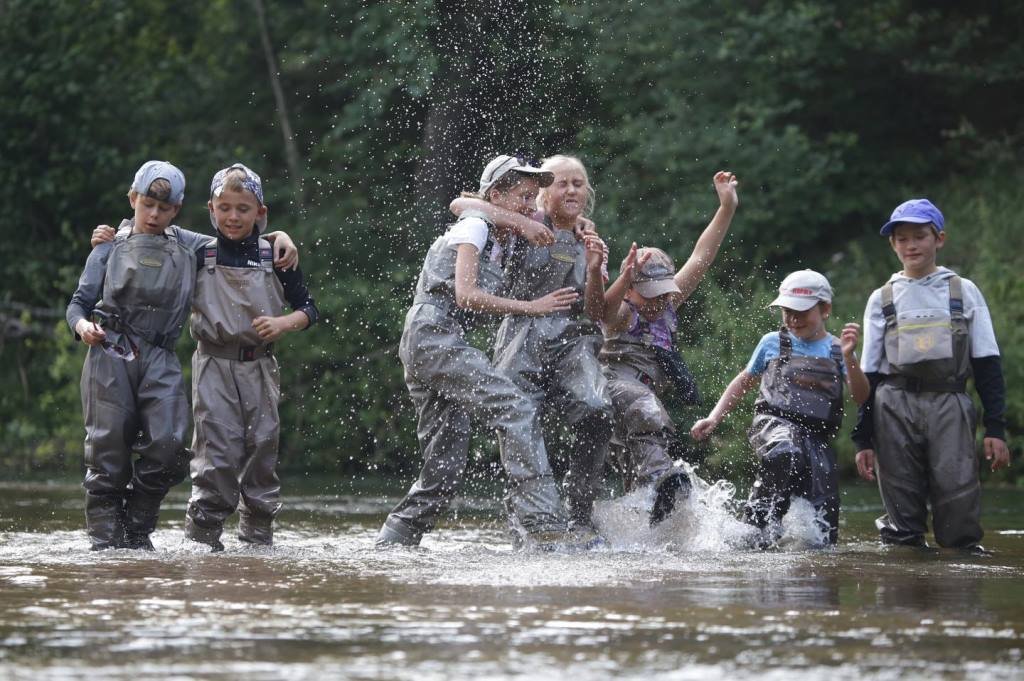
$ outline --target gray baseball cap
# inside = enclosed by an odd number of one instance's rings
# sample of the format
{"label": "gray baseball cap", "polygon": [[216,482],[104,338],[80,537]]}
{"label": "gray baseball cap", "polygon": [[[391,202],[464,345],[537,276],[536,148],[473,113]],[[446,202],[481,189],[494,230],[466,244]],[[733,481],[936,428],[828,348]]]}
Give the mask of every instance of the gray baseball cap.
{"label": "gray baseball cap", "polygon": [[554,173],[531,165],[521,158],[508,155],[500,155],[491,161],[485,168],[480,179],[479,193],[483,195],[496,182],[507,173],[512,171],[535,178],[543,188],[549,186],[554,182]]}
{"label": "gray baseball cap", "polygon": [[784,279],[779,288],[779,295],[770,303],[769,307],[777,306],[799,311],[806,311],[813,307],[819,302],[831,303],[833,292],[828,280],[822,274],[809,269],[792,272]]}
{"label": "gray baseball cap", "polygon": [[[131,189],[141,195],[165,201],[174,205],[179,205],[183,202],[185,186],[185,178],[182,172],[175,166],[169,162],[157,160],[150,160],[143,164],[136,173],[132,184]],[[171,188],[169,197],[165,199],[151,194],[150,189],[153,182],[160,179],[164,179],[169,183]]]}
{"label": "gray baseball cap", "polygon": [[633,287],[643,298],[655,298],[668,293],[682,293],[675,281],[675,271],[674,264],[669,256],[659,249],[641,249],[638,253],[638,258],[647,251],[651,252],[647,262],[635,273]]}

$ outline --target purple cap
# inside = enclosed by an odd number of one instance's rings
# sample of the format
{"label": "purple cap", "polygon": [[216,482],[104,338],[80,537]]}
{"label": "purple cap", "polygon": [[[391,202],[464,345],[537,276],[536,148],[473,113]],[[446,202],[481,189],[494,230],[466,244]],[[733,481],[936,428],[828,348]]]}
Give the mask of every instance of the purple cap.
{"label": "purple cap", "polygon": [[899,205],[892,213],[889,221],[880,229],[880,234],[884,236],[890,236],[896,224],[905,223],[924,224],[929,223],[933,224],[936,231],[941,233],[944,229],[944,218],[940,210],[927,199],[911,199]]}

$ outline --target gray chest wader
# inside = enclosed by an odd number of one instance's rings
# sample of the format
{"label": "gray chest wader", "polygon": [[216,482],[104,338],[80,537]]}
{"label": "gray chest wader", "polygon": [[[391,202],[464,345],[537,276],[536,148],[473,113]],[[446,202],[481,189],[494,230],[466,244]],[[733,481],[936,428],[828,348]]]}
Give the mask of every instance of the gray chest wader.
{"label": "gray chest wader", "polygon": [[892,372],[876,388],[873,408],[878,482],[886,514],[875,521],[885,542],[924,545],[927,528],[927,512],[930,504],[936,541],[945,547],[971,547],[984,536],[980,523],[980,488],[974,438],[976,417],[972,401],[964,390],[971,374],[969,330],[963,309],[962,283],[958,276],[949,278],[949,315],[929,310],[898,310],[894,302],[891,282],[882,287],[882,309],[886,322],[884,347]]}
{"label": "gray chest wader", "polygon": [[755,404],[755,415],[748,433],[750,443],[758,460],[758,474],[744,511],[745,519],[768,533],[763,541],[769,545],[778,538],[780,521],[789,508],[792,496],[805,497],[823,516],[828,544],[837,542],[839,508],[838,471],[836,455],[830,444],[843,421],[843,385],[841,347],[834,341],[829,358],[792,356],[792,338],[785,326],[779,331],[780,355],[769,362],[761,380],[760,392]]}
{"label": "gray chest wader", "polygon": [[[125,547],[151,549],[149,536],[155,528],[161,501],[170,487],[184,479],[188,455],[185,447],[188,413],[181,369],[173,348],[183,326],[191,300],[195,278],[195,255],[180,244],[171,228],[166,236],[122,233],[115,240],[108,259],[101,302],[96,305],[94,316],[108,334],[105,346],[91,346],[82,373],[81,392],[85,425],[85,478],[87,527],[93,549]],[[132,451],[140,457],[133,462]]]}
{"label": "gray chest wader", "polygon": [[[438,517],[453,501],[467,464],[472,420],[474,416],[499,433],[502,443],[502,461],[510,481],[505,503],[515,532],[536,535],[549,532],[565,532],[566,522],[540,431],[535,426],[535,407],[506,375],[493,367],[484,353],[466,342],[454,296],[456,248],[445,235],[438,238],[428,252],[417,285],[416,297],[407,315],[398,353],[405,369],[405,380],[418,415],[417,434],[424,461],[418,480],[389,515],[378,535],[377,544],[418,544],[423,534],[432,530]],[[479,286],[494,295],[504,286],[501,264],[489,261],[494,242],[490,238],[480,258]]]}
{"label": "gray chest wader", "polygon": [[279,371],[272,345],[261,339],[251,323],[259,316],[278,317],[284,313],[285,300],[282,286],[273,269],[271,244],[259,239],[260,266],[256,268],[217,265],[217,240],[210,241],[204,252],[204,264],[198,274],[190,329],[199,346],[192,357],[193,411],[195,429],[191,467],[192,493],[186,513],[186,536],[219,549],[223,522],[237,507],[239,511],[239,539],[247,543],[272,545],[272,521],[280,509],[280,482],[276,472],[280,425],[278,406],[280,395]]}
{"label": "gray chest wader", "polygon": [[673,510],[677,492],[684,497],[689,492],[689,477],[674,465],[671,450],[675,429],[671,417],[660,396],[665,396],[684,404],[692,404],[699,400],[695,383],[678,352],[655,346],[650,322],[638,315],[638,335],[622,333],[606,339],[600,353],[613,405],[614,430],[612,466],[621,473],[626,492],[649,486],[655,490],[654,504],[651,511],[652,524],[659,522]]}
{"label": "gray chest wader", "polygon": [[493,354],[495,366],[511,378],[533,403],[537,418],[556,428],[564,426],[573,434],[573,445],[566,462],[563,489],[571,520],[577,524],[589,524],[593,502],[601,485],[608,440],[611,435],[611,403],[607,393],[607,382],[597,358],[601,343],[600,329],[585,315],[583,298],[586,282],[586,262],[584,248],[572,231],[552,228],[555,243],[549,246],[533,246],[521,241],[505,266],[508,297],[520,300],[533,300],[565,287],[573,288],[581,297],[569,311],[544,316],[506,315],[498,330]]}

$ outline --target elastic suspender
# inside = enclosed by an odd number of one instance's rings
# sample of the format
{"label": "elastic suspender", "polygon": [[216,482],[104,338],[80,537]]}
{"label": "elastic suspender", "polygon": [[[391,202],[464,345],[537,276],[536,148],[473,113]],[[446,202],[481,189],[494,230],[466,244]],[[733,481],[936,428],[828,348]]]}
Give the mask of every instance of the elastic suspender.
{"label": "elastic suspender", "polygon": [[779,357],[783,361],[788,361],[792,354],[792,339],[787,327],[781,326],[779,331],[780,353]]}
{"label": "elastic suspender", "polygon": [[213,239],[207,243],[204,250],[204,265],[207,271],[211,273],[214,271],[217,263],[217,239]]}
{"label": "elastic suspender", "polygon": [[840,378],[843,376],[843,359],[841,346],[834,338],[830,351],[831,358],[836,362]]}
{"label": "elastic suspender", "polygon": [[273,248],[269,241],[261,238],[258,243],[261,267],[267,273],[273,272]]}
{"label": "elastic suspender", "polygon": [[964,311],[962,287],[962,282],[959,276],[955,275],[949,279],[949,305],[951,320],[962,320],[964,317]]}
{"label": "elastic suspender", "polygon": [[895,328],[897,324],[896,312],[893,300],[893,287],[891,282],[887,282],[881,290],[882,313],[885,319],[886,329]]}

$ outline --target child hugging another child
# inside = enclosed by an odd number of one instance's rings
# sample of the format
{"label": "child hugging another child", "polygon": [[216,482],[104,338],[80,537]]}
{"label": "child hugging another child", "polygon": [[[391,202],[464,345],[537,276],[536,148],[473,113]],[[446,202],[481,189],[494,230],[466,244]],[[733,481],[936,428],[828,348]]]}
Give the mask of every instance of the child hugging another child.
{"label": "child hugging another child", "polygon": [[744,511],[745,520],[763,531],[757,545],[763,549],[775,545],[781,534],[781,522],[794,495],[807,499],[822,516],[827,528],[826,544],[835,544],[838,536],[839,497],[836,455],[830,444],[842,423],[844,376],[855,401],[861,405],[868,397],[871,388],[854,354],[859,334],[858,324],[846,324],[839,340],[827,331],[825,324],[831,312],[832,288],[824,276],[809,269],[787,275],[779,288],[779,295],[769,306],[781,308],[783,327],[762,337],[745,369],[731,381],[709,416],[692,425],[691,435],[699,441],[707,438],[750,389],[761,383],[753,420],[748,435],[758,463],[758,474]]}

